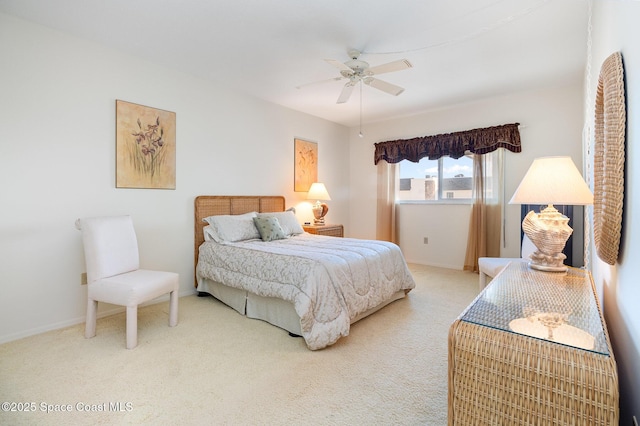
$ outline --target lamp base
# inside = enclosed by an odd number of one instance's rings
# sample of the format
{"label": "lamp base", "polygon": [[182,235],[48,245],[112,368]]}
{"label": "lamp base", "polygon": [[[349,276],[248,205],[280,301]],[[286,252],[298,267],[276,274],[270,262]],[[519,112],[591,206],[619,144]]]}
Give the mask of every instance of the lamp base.
{"label": "lamp base", "polygon": [[531,259],[529,264],[531,268],[543,271],[552,272],[567,272],[567,266],[563,263],[567,256],[562,253],[567,240],[573,231],[568,225],[569,218],[563,215],[550,204],[538,214],[532,211],[527,214],[522,223],[522,227],[524,232],[534,244],[538,250],[531,255]]}
{"label": "lamp base", "polygon": [[560,253],[555,256],[550,256],[540,252],[541,251],[535,251],[531,256],[530,260],[529,265],[532,269],[549,272],[566,272],[568,268],[563,262],[567,257],[562,253]]}
{"label": "lamp base", "polygon": [[314,225],[316,226],[320,226],[325,225],[324,217],[328,212],[329,209],[327,204],[325,203],[320,203],[319,201],[313,206],[312,210],[315,218],[314,221]]}

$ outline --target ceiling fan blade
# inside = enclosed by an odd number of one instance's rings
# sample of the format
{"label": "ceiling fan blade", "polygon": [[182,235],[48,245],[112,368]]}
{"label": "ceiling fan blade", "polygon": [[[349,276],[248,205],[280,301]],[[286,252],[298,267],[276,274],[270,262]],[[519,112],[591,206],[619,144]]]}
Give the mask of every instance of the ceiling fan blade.
{"label": "ceiling fan blade", "polygon": [[368,77],[364,79],[364,83],[389,94],[396,96],[400,95],[404,90],[404,88],[395,85],[372,77]]}
{"label": "ceiling fan blade", "polygon": [[402,59],[400,60],[394,61],[369,68],[367,73],[370,75],[376,75],[384,73],[392,72],[412,68],[412,64],[406,59]]}
{"label": "ceiling fan blade", "polygon": [[340,76],[342,77],[334,77],[329,79],[307,83],[297,86],[296,85],[296,89],[300,89],[309,86],[316,85],[333,81],[338,81],[343,79],[344,77]]}
{"label": "ceiling fan blade", "polygon": [[337,68],[341,71],[348,73],[350,76],[355,71],[343,63],[339,61],[332,59],[325,59],[326,62],[332,65]]}
{"label": "ceiling fan blade", "polygon": [[338,104],[344,103],[348,101],[355,86],[356,85],[352,81],[348,81],[343,88],[341,93],[337,101]]}

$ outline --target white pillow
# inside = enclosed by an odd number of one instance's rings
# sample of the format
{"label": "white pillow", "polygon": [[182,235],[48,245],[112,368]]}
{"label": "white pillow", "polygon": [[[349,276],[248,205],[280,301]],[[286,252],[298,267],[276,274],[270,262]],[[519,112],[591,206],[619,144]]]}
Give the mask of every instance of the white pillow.
{"label": "white pillow", "polygon": [[303,229],[292,210],[286,210],[288,211],[280,212],[258,213],[257,216],[260,217],[276,217],[286,236],[297,235],[305,233]]}
{"label": "white pillow", "polygon": [[256,211],[239,215],[222,215],[210,216],[202,220],[210,224],[205,229],[205,239],[209,237],[214,241],[219,243],[230,242],[234,242],[252,239],[259,239],[260,235],[252,219],[257,215]]}
{"label": "white pillow", "polygon": [[208,242],[213,241],[215,241],[215,237],[216,233],[214,229],[213,229],[211,225],[208,225],[203,228],[204,240]]}

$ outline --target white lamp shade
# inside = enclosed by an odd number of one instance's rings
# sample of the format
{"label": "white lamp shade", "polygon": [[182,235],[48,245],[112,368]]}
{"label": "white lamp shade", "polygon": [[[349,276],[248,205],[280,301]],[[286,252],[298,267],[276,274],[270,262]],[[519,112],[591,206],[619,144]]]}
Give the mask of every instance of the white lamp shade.
{"label": "white lamp shade", "polygon": [[323,183],[316,182],[312,184],[309,190],[307,197],[308,199],[319,200],[331,200],[328,191]]}
{"label": "white lamp shade", "polygon": [[535,159],[509,202],[511,204],[531,204],[544,205],[548,204],[569,205],[588,205],[593,204],[593,195],[587,184],[570,157],[544,157]]}

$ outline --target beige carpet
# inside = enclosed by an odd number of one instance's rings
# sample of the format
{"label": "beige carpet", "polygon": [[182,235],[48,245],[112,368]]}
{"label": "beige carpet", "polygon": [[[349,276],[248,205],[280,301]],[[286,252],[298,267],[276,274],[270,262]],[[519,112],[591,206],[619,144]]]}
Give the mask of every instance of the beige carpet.
{"label": "beige carpet", "polygon": [[[340,425],[445,425],[447,413],[447,337],[449,325],[476,296],[478,276],[471,273],[410,264],[418,287],[406,297],[354,325],[349,336],[321,351],[309,351],[301,338],[291,338],[286,332],[263,322],[245,318],[211,298],[185,297],[180,299],[179,326],[168,328],[168,302],[141,308],[139,312],[139,346],[133,350],[126,350],[124,313],[98,320],[96,338],[83,338],[83,324],[0,345],[0,401],[18,403],[12,408],[35,408],[35,412],[10,412],[0,411],[0,424],[25,425],[119,424]],[[60,409],[69,405],[71,412],[45,412],[46,408]]]}

